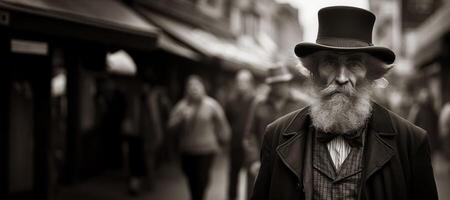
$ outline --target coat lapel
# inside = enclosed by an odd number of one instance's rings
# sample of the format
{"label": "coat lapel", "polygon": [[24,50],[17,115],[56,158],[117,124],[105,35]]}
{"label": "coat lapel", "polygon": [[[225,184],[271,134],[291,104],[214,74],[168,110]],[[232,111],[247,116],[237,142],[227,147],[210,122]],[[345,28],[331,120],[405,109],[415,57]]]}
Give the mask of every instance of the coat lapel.
{"label": "coat lapel", "polygon": [[305,149],[303,148],[305,144],[306,139],[306,135],[302,132],[298,132],[289,139],[282,144],[277,148],[277,152],[279,156],[283,162],[290,170],[292,172],[296,175],[298,179],[300,179],[302,175],[302,170],[301,161],[303,157]]}
{"label": "coat lapel", "polygon": [[373,102],[373,113],[369,125],[367,137],[367,148],[365,154],[365,171],[364,169],[365,180],[369,179],[375,172],[383,168],[384,165],[394,156],[396,147],[395,139],[395,135],[397,134],[394,130],[388,111],[379,105]]}
{"label": "coat lapel", "polygon": [[307,117],[307,109],[303,109],[303,111],[299,112],[289,123],[287,127],[283,132],[280,144],[277,148],[277,152],[280,158],[283,162],[290,170],[290,171],[296,175],[299,180],[302,174],[302,166],[301,164],[305,154],[306,135],[306,131],[303,126]]}
{"label": "coat lapel", "polygon": [[305,194],[306,199],[312,199],[312,141],[311,134],[308,134],[309,129],[308,128],[310,124],[308,113],[310,108],[305,108],[294,117],[289,123],[287,127],[282,134],[282,140],[277,148],[277,153],[280,158],[286,167],[296,176],[299,183],[302,183],[303,190]]}

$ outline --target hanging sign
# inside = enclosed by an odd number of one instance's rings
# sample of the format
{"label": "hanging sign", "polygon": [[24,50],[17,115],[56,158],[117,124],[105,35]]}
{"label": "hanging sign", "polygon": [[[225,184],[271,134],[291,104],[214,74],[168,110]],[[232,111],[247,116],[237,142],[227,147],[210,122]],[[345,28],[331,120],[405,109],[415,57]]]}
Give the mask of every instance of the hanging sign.
{"label": "hanging sign", "polygon": [[12,39],[11,42],[11,52],[16,53],[30,54],[37,55],[48,55],[48,44],[45,42],[35,41],[16,39]]}

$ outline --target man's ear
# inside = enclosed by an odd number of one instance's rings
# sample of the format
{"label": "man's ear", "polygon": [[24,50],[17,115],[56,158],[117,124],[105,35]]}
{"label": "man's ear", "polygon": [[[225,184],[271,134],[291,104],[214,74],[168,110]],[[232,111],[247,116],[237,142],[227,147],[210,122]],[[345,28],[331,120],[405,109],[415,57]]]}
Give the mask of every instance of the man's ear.
{"label": "man's ear", "polygon": [[386,88],[389,84],[389,83],[386,79],[382,77],[383,78],[376,79],[372,82],[372,86],[376,88]]}

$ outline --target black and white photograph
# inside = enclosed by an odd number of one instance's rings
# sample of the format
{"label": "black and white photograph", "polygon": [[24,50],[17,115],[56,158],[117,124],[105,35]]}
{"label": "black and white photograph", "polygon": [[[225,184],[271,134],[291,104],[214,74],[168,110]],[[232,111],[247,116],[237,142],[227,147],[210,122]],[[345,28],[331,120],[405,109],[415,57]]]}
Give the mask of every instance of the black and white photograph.
{"label": "black and white photograph", "polygon": [[0,0],[0,199],[12,200],[450,200],[450,0]]}

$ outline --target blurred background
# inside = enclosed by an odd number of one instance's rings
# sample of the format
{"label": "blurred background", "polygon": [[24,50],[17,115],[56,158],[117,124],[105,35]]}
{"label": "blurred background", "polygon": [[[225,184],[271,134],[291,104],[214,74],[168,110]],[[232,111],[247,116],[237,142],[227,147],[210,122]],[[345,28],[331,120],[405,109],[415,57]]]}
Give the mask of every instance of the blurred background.
{"label": "blurred background", "polygon": [[[361,0],[357,1],[319,0],[77,0],[0,0],[0,181],[1,199],[189,199],[189,192],[186,179],[180,169],[177,135],[170,132],[167,127],[172,108],[184,96],[186,79],[191,73],[202,77],[207,94],[224,107],[236,87],[234,83],[236,72],[245,68],[254,76],[257,96],[267,92],[264,80],[268,69],[278,63],[287,66],[294,77],[291,93],[307,102],[311,99],[308,94],[305,78],[296,68],[298,61],[293,52],[294,45],[302,41],[315,41],[317,30],[317,11],[322,7],[334,5],[350,5],[371,10],[377,17],[373,34],[375,44],[387,46],[397,54],[396,66],[386,77],[390,83],[387,88],[374,91],[376,101],[426,130],[430,134],[434,168],[440,199],[450,199],[450,147],[450,0]],[[224,149],[214,159],[205,199],[228,199],[229,149]],[[237,199],[246,200],[246,169],[239,172]]]}

